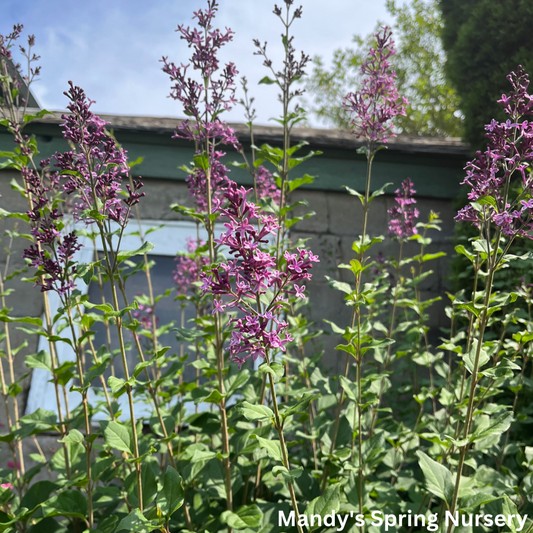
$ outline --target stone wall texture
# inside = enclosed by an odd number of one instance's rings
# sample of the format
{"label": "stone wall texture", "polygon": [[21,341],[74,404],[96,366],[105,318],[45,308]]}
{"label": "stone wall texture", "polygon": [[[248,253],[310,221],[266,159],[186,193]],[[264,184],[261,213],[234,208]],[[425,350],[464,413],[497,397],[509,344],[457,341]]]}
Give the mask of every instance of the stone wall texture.
{"label": "stone wall texture", "polygon": [[[343,294],[329,288],[325,275],[350,282],[348,270],[338,269],[337,264],[347,263],[353,258],[352,243],[362,230],[362,209],[358,198],[341,192],[315,190],[297,190],[292,196],[292,201],[305,199],[316,215],[293,226],[293,237],[308,239],[308,247],[320,257],[320,263],[313,268],[313,280],[306,285],[310,295],[309,318],[326,331],[331,330],[324,320],[330,320],[342,327],[349,325],[351,310],[344,305]],[[430,324],[434,333],[448,322],[444,314],[445,292],[447,288],[448,263],[453,250],[453,210],[450,201],[425,198],[417,198],[421,221],[427,220],[430,209],[439,213],[444,225],[441,232],[432,231],[433,244],[429,247],[428,252],[445,251],[448,255],[431,263],[434,274],[425,279],[422,288],[423,299],[440,296],[444,299],[430,309]],[[141,219],[177,220],[182,217],[169,209],[171,203],[190,204],[188,192],[184,182],[144,178],[146,196],[139,205]],[[6,297],[6,306],[12,308],[15,316],[41,316],[43,312],[43,299],[39,289],[32,284],[15,279],[6,285],[16,291]],[[9,260],[9,270],[25,268],[21,253],[28,241],[21,239],[15,239],[9,256],[3,248],[10,246],[10,238],[4,233],[15,230],[21,233],[28,233],[28,226],[18,219],[8,218],[0,221],[0,235],[2,239],[0,257],[0,268],[3,272]],[[393,205],[394,196],[384,194],[373,201],[369,212],[368,233],[372,236],[387,235],[388,219],[387,210]],[[15,171],[1,170],[0,175],[0,206],[9,211],[23,211],[27,209],[26,200],[8,184],[13,179],[21,179]],[[24,362],[24,355],[36,352],[37,339],[17,329],[16,324],[10,324],[10,331],[15,348],[25,341],[29,344],[17,353],[14,369],[16,380],[28,372]],[[324,362],[337,372],[344,363],[344,353],[333,350],[339,340],[325,334],[317,342],[324,351]],[[381,251],[387,256],[397,255],[399,245],[388,238],[372,250],[373,255]],[[23,415],[31,378],[31,373],[21,383],[24,391],[19,397],[20,410]],[[43,436],[40,441],[46,455],[59,446],[54,438]],[[409,242],[404,253],[412,255],[418,252],[418,245]],[[7,447],[3,447],[0,457],[0,463],[6,460]],[[0,412],[0,423],[6,424],[6,415],[3,408]],[[6,363],[2,361],[4,372],[9,373]],[[295,214],[302,214],[305,208],[298,208]],[[33,449],[28,448],[28,453],[36,453]]]}

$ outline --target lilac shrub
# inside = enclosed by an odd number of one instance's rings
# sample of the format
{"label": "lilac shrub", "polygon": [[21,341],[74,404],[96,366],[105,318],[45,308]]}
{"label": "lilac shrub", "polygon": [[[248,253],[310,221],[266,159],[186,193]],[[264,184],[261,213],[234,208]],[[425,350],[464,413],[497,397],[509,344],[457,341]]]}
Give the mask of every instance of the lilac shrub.
{"label": "lilac shrub", "polygon": [[[361,86],[346,97],[343,105],[368,166],[363,192],[346,189],[362,203],[362,227],[354,230],[353,259],[339,266],[349,277],[327,281],[342,294],[351,316],[343,327],[330,323],[337,350],[346,353],[340,373],[325,368],[319,328],[307,320],[309,282],[320,259],[294,229],[307,216],[304,199],[294,201],[294,192],[314,179],[297,168],[316,153],[290,141],[306,114],[297,102],[309,57],[296,52],[292,28],[304,12],[288,0],[272,11],[283,27],[283,56],[279,66],[259,39],[252,43],[268,74],[261,81],[279,92],[281,143],[256,146],[255,115],[245,79],[240,101],[236,92],[236,66],[219,60],[220,50],[233,41],[233,31],[216,29],[217,1],[207,0],[207,6],[194,12],[194,27],[179,24],[177,32],[192,53],[188,65],[161,60],[171,82],[171,95],[188,117],[178,123],[173,137],[190,141],[194,156],[183,177],[191,194],[188,206],[172,205],[172,210],[197,225],[168,280],[172,287],[159,296],[152,292],[150,242],[133,251],[120,249],[144,195],[141,181],[133,178],[126,152],[95,113],[86,92],[70,82],[62,127],[70,149],[37,163],[38,144],[24,126],[40,115],[27,115],[24,87],[37,76],[32,37],[19,52],[29,61],[30,71],[16,79],[6,65],[14,56],[22,27],[0,39],[1,122],[13,136],[15,150],[1,153],[2,165],[19,171],[25,185],[12,184],[29,202],[24,213],[0,212],[0,219],[27,226],[23,255],[33,283],[43,294],[45,318],[15,316],[5,303],[17,275],[6,262],[1,271],[0,383],[7,423],[0,436],[9,453],[0,472],[0,530],[28,532],[58,529],[74,532],[177,531],[328,531],[333,528],[370,533],[380,527],[369,518],[378,510],[390,512],[386,527],[402,533],[423,529],[453,530],[444,511],[456,512],[462,521],[474,512],[514,514],[513,532],[533,528],[521,515],[531,512],[531,452],[527,433],[517,434],[530,419],[527,397],[532,356],[531,287],[525,282],[508,295],[494,289],[494,273],[523,258],[508,252],[514,239],[531,236],[532,107],[527,75],[520,69],[509,76],[513,91],[500,100],[510,120],[487,125],[488,148],[467,165],[465,183],[470,186],[469,204],[456,217],[479,229],[470,247],[456,247],[474,266],[478,281],[469,300],[465,293],[451,295],[450,326],[440,341],[429,325],[429,309],[436,299],[424,299],[427,283],[433,283],[426,265],[445,254],[429,247],[440,222],[436,213],[420,223],[414,184],[407,176],[390,199],[388,238],[369,234],[369,207],[386,189],[373,190],[371,164],[395,134],[394,119],[405,112],[406,100],[397,92],[392,64],[395,51],[390,29],[380,30],[361,70]],[[12,321],[26,334],[42,337],[47,347],[25,357],[26,366],[51,375],[58,412],[41,409],[23,416],[17,397],[23,389],[15,373],[15,357],[25,346],[12,347]],[[249,134],[239,138],[222,117],[237,103],[244,105]],[[244,159],[232,165],[248,171],[254,189],[235,183],[226,163],[237,152]],[[173,293],[175,302],[173,319],[163,323],[157,302]],[[76,259],[82,243],[99,240],[93,259],[84,265]],[[146,272],[149,296],[140,293],[129,303],[127,290]],[[53,454],[40,444],[43,432],[61,445]],[[84,289],[94,282],[103,290],[98,303]],[[160,344],[169,333],[180,343],[177,350]],[[499,339],[485,334],[491,322],[501,326]],[[97,346],[97,326],[106,327],[107,341]],[[11,244],[22,232],[18,227],[7,232]],[[23,443],[40,452],[25,459]],[[507,305],[516,301],[525,304],[509,313]],[[115,371],[113,358],[122,361],[122,375]],[[61,306],[50,312],[51,293]]]}

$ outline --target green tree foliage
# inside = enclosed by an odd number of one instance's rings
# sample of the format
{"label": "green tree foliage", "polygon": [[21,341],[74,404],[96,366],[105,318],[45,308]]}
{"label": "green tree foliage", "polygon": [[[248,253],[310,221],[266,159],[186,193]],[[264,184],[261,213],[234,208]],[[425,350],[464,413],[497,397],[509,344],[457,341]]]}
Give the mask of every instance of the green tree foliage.
{"label": "green tree foliage", "polygon": [[507,74],[521,63],[527,72],[533,71],[533,32],[531,32],[531,21],[533,17],[533,3],[529,0],[439,0],[442,11],[443,28],[442,35],[444,48],[447,53],[446,73],[457,92],[460,101],[459,105],[464,114],[465,140],[477,148],[484,147],[484,126],[493,118],[501,120],[504,116],[501,106],[496,103],[502,93],[508,91]]}
{"label": "green tree foliage", "polygon": [[[403,133],[431,136],[460,136],[462,132],[462,117],[459,111],[458,97],[445,78],[444,67],[446,58],[441,43],[442,22],[437,0],[413,0],[399,7],[394,0],[387,0],[387,9],[394,20],[393,29],[398,51],[393,61],[398,80],[398,88],[401,95],[409,99],[410,105],[407,110],[407,116],[396,116],[396,126]],[[313,71],[305,81],[307,90],[312,98],[308,105],[314,115],[326,124],[336,127],[349,127],[349,118],[343,111],[341,103],[344,95],[359,85],[359,68],[373,39],[372,34],[364,38],[355,34],[353,48],[335,50],[330,66],[320,56],[315,57]]]}

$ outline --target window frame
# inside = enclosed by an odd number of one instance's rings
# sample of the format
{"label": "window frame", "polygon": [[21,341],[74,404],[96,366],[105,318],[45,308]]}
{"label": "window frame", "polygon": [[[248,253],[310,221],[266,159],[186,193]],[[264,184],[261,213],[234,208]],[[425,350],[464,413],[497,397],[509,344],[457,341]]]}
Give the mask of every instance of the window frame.
{"label": "window frame", "polygon": [[[191,221],[140,220],[137,229],[135,220],[132,219],[121,242],[120,251],[135,251],[142,245],[139,235],[130,235],[140,230],[147,240],[155,245],[149,255],[170,256],[175,256],[179,253],[187,251],[186,244],[189,237],[197,238],[198,234],[205,240],[207,236],[204,228]],[[50,373],[44,369],[34,368],[32,372],[25,413],[29,414],[35,412],[39,407],[57,413],[56,397],[53,382],[50,378]],[[78,242],[84,246],[74,255],[73,260],[81,264],[88,263],[94,260],[94,245],[88,237],[80,236]],[[56,346],[57,356],[59,364],[68,361],[76,361],[75,353],[66,342],[57,342]],[[151,408],[144,400],[136,399],[135,404],[136,417],[148,417],[151,413]],[[56,314],[61,305],[59,297],[54,291],[48,291],[51,317]],[[81,402],[81,393],[67,390],[67,396],[70,410],[75,409]],[[116,400],[124,414],[128,412],[128,398],[123,394]],[[89,388],[88,399],[91,403],[103,399],[103,395],[97,395],[93,388]],[[49,351],[49,344],[44,336],[40,336],[37,350]],[[80,279],[77,282],[77,288],[84,294],[88,293],[89,286]],[[87,229],[83,222],[76,222],[70,226],[77,230]],[[72,340],[72,336],[69,328],[65,328],[60,335]],[[98,412],[93,415],[94,420],[106,419],[106,413]],[[96,252],[103,252],[101,240],[96,239]],[[64,413],[65,405],[63,395],[59,395]]]}

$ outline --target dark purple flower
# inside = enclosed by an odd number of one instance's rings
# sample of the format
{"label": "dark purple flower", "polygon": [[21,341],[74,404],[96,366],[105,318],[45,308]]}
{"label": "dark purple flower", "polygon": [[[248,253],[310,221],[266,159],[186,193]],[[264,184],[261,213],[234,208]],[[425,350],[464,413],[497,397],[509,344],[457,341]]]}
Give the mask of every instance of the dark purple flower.
{"label": "dark purple flower", "polygon": [[63,153],[56,153],[54,157],[55,164],[59,169],[59,176],[67,180],[63,186],[68,195],[74,194],[78,197],[73,210],[75,218],[89,224],[96,220],[95,212],[122,225],[127,224],[131,208],[145,194],[138,192],[143,183],[135,179],[133,189],[127,184],[128,196],[122,200],[121,182],[128,177],[129,171],[126,151],[116,145],[115,141],[105,132],[105,127],[108,123],[92,113],[90,107],[94,102],[87,98],[83,90],[69,82],[70,90],[64,93],[71,101],[67,107],[71,114],[61,116],[66,121],[63,125],[65,138],[76,146],[76,150]]}
{"label": "dark purple flower", "polygon": [[391,217],[389,224],[389,235],[402,239],[408,238],[417,233],[417,229],[415,223],[419,215],[417,208],[410,207],[417,202],[413,197],[416,192],[413,187],[413,182],[408,178],[402,182],[401,187],[397,190],[395,199],[396,205],[389,209],[388,213]]}

